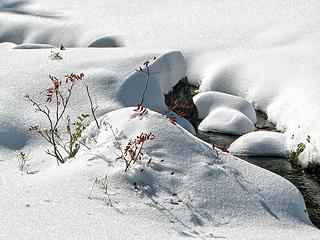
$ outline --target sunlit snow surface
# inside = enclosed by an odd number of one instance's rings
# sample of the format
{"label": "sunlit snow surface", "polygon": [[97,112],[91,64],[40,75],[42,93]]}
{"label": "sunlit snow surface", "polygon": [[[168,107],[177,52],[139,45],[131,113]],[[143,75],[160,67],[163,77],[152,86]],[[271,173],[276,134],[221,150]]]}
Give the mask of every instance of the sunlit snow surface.
{"label": "sunlit snow surface", "polygon": [[243,135],[231,144],[229,150],[231,153],[240,156],[269,156],[288,157],[289,153],[288,146],[285,135],[281,133],[264,131],[258,131]]}
{"label": "sunlit snow surface", "polygon": [[[37,136],[24,132],[30,125],[47,124],[24,98],[24,93],[34,97],[49,86],[48,74],[63,80],[65,74],[83,72],[98,107],[98,117],[127,105],[120,92],[144,61],[180,49],[185,59],[175,56],[173,62],[170,57],[157,67],[181,77],[185,70],[191,84],[199,84],[201,91],[220,91],[244,97],[253,103],[255,107],[267,111],[269,118],[286,134],[291,150],[310,135],[312,143],[300,160],[306,166],[309,160],[319,161],[319,124],[320,110],[316,107],[320,101],[319,88],[319,18],[320,1],[190,1],[83,1],[5,1],[0,2],[0,42],[7,42],[0,45],[0,103],[0,184],[1,200],[0,239],[183,239],[187,237],[241,239],[317,239],[319,231],[312,227],[305,212],[301,195],[291,184],[279,177],[221,152],[218,160],[211,148],[159,114],[152,112],[149,118],[138,119],[130,108],[111,113],[110,120],[117,129],[116,134],[122,137],[121,143],[143,131],[153,131],[157,137],[148,147],[156,160],[150,168],[141,163],[128,173],[124,173],[121,161],[115,162],[117,148],[109,132],[98,132],[100,143],[89,151],[82,148],[79,157],[60,167],[44,153],[48,146]],[[151,105],[161,111],[164,106],[160,92],[166,93],[177,80],[167,73],[153,76],[155,101]],[[116,207],[106,206],[102,189],[95,189],[92,200],[86,199],[96,176],[109,175],[111,197]],[[71,117],[89,111],[86,94],[75,94],[68,110]],[[63,60],[54,60],[49,57],[52,49],[12,49],[16,44],[65,46],[68,50],[59,52]],[[30,174],[20,174],[16,158],[21,150],[30,154]],[[122,41],[113,48],[84,48],[99,38],[108,38]],[[133,186],[134,180],[144,186],[136,192]],[[168,80],[162,85],[156,77]],[[74,90],[80,93],[82,85]],[[123,91],[131,97],[130,91]]]}
{"label": "sunlit snow surface", "polygon": [[[267,112],[270,120],[277,124],[278,129],[284,130],[289,127],[295,133],[300,125],[307,129],[305,135],[295,141],[299,143],[304,141],[308,134],[313,138],[313,144],[319,148],[320,144],[318,134],[320,130],[318,122],[320,111],[315,105],[320,102],[319,91],[320,87],[318,79],[320,74],[319,59],[320,48],[318,43],[320,38],[319,28],[319,18],[320,2],[316,0],[304,1],[293,0],[277,1],[251,0],[229,1],[201,1],[181,0],[172,2],[168,1],[90,1],[89,5],[87,1],[13,1],[2,1],[0,8],[0,41],[17,43],[38,43],[58,46],[62,43],[67,47],[84,47],[101,37],[116,40],[121,38],[121,46],[139,48],[151,52],[158,48],[174,50],[181,50],[186,57],[189,81],[195,84],[199,84],[202,91],[215,90],[242,96],[253,102],[256,107]],[[320,162],[320,153],[312,154],[311,161]],[[300,160],[304,166],[310,160],[302,156]]]}

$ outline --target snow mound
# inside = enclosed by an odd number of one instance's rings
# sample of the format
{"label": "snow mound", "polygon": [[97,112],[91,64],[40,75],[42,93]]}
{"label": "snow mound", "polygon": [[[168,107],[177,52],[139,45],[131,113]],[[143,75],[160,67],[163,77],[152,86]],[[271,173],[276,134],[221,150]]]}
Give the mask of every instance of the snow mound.
{"label": "snow mound", "polygon": [[100,48],[107,47],[121,47],[124,45],[119,37],[111,36],[102,36],[104,37],[99,37],[90,42],[87,46],[88,47],[96,47]]}
{"label": "snow mound", "polygon": [[[198,139],[179,126],[173,124],[161,114],[151,111],[143,118],[131,107],[113,111],[99,118],[100,130],[93,121],[83,133],[83,138],[90,150],[82,147],[77,158],[59,166],[53,166],[34,174],[23,175],[18,171],[12,171],[12,161],[1,162],[0,175],[0,190],[6,197],[0,199],[0,204],[5,210],[1,215],[6,227],[0,228],[0,236],[4,239],[18,239],[22,236],[26,239],[63,239],[67,237],[75,239],[184,239],[188,237],[206,239],[223,237],[232,239],[239,238],[239,232],[243,234],[240,239],[265,239],[266,235],[275,239],[283,239],[287,237],[291,239],[311,239],[320,233],[310,223],[301,194],[293,185],[281,177],[224,153],[220,152],[218,160],[210,145]],[[140,133],[154,133],[154,139],[145,142],[144,148],[150,155],[145,154],[125,173],[125,163],[120,159],[116,160],[130,139],[135,139]],[[110,200],[98,183],[92,188],[96,179],[103,183],[106,175]],[[48,161],[53,160],[33,155],[32,167],[44,160]],[[90,222],[90,230],[84,227],[82,222]],[[113,207],[105,206],[111,202]],[[121,226],[113,223],[122,222]],[[144,227],[147,221],[148,227]]]}
{"label": "snow mound", "polygon": [[12,48],[15,49],[45,49],[56,48],[56,47],[51,45],[45,44],[32,44],[28,43],[30,44],[24,43],[26,44],[20,44]]}
{"label": "snow mound", "polygon": [[[165,111],[166,107],[164,102],[164,98],[163,94],[169,93],[178,82],[180,80],[186,76],[186,65],[185,60],[181,52],[177,51],[173,51],[165,54],[160,57],[154,62],[149,66],[150,72],[150,76],[145,94],[144,102],[144,106],[152,109],[156,111]],[[147,78],[147,74],[144,72],[136,71],[126,78],[118,92],[117,97],[120,102],[125,106],[137,106],[141,101],[143,93],[146,88]]]}
{"label": "snow mound", "polygon": [[271,156],[288,157],[290,151],[287,144],[287,138],[284,134],[275,132],[261,131],[253,132],[244,135],[239,138],[231,144],[229,150],[232,154],[240,156]]}
{"label": "snow mound", "polygon": [[117,93],[117,98],[122,106],[138,106],[141,102],[143,97],[143,106],[176,118],[178,124],[182,126],[189,131],[195,134],[195,131],[191,123],[187,120],[179,116],[173,112],[167,112],[167,107],[164,101],[164,94],[168,94],[180,80],[186,76],[186,64],[183,55],[178,51],[174,51],[165,54],[156,59],[149,67],[150,74],[149,79],[145,68],[144,72],[136,71],[124,80]]}
{"label": "snow mound", "polygon": [[[93,48],[71,49],[69,48],[65,51],[59,51],[62,59],[55,61],[50,58],[51,50],[47,49],[29,50],[7,50],[6,61],[3,54],[2,69],[4,70],[0,72],[0,79],[2,79],[2,83],[0,87],[0,102],[4,104],[0,105],[1,118],[0,123],[0,136],[11,140],[3,140],[1,146],[7,149],[11,149],[14,142],[20,143],[15,148],[28,151],[32,144],[38,145],[41,144],[41,139],[36,135],[28,134],[31,140],[27,143],[25,139],[25,129],[27,129],[32,125],[40,125],[44,127],[48,127],[48,123],[43,115],[34,112],[34,107],[23,97],[27,94],[35,97],[40,103],[45,102],[45,94],[38,95],[52,85],[47,75],[53,75],[65,83],[64,76],[72,72],[77,74],[84,73],[86,82],[89,86],[93,101],[98,107],[96,114],[100,116],[110,111],[126,106],[122,103],[118,101],[116,97],[121,90],[127,76],[135,69],[146,60],[154,56],[160,56],[166,53],[165,51],[161,52],[147,52],[125,48]],[[90,110],[87,97],[82,82],[74,88],[74,92],[67,111],[71,119],[74,119],[82,113],[90,113]],[[175,80],[164,77],[177,72],[173,69],[168,73],[160,74],[163,85],[173,86]],[[161,105],[167,111],[160,88],[155,90],[159,95],[153,95],[154,101],[157,105]],[[191,124],[183,118],[177,117],[177,123],[194,133],[195,132]],[[127,90],[126,95],[134,94],[136,91],[140,91],[145,84],[141,84]],[[1,151],[0,156],[8,160],[17,153],[10,151],[10,157]],[[164,64],[157,63],[161,71],[165,64],[169,64],[169,56],[165,61],[160,59]],[[46,156],[45,152],[39,151],[39,155]],[[17,129],[13,131],[6,131],[10,127]],[[139,101],[130,103],[131,106],[135,106]],[[146,96],[154,87],[152,87],[146,91]],[[153,71],[159,71],[155,66]],[[155,108],[154,110],[158,111],[162,109]],[[16,68],[17,64],[22,67]],[[168,65],[173,68],[174,64]],[[171,79],[172,83],[166,81]],[[140,99],[137,94],[136,99]],[[52,107],[53,104],[47,104]],[[177,73],[176,77],[180,77]],[[17,81],[21,83],[17,85]]]}
{"label": "snow mound", "polygon": [[9,42],[1,42],[0,45],[0,49],[11,49],[15,47],[17,45],[15,43]]}
{"label": "snow mound", "polygon": [[[183,222],[195,226],[209,229],[218,223],[230,227],[242,226],[248,224],[259,225],[263,228],[268,228],[268,224],[274,228],[283,224],[286,219],[294,219],[299,222],[309,223],[301,196],[295,187],[285,180],[271,173],[228,155],[221,154],[219,160],[213,160],[217,157],[208,144],[198,140],[180,127],[174,125],[160,114],[152,112],[147,116],[142,118],[131,108],[124,108],[107,114],[99,119],[100,129],[93,123],[89,126],[84,134],[84,140],[92,150],[78,161],[85,161],[89,158],[94,162],[102,161],[111,164],[106,170],[108,174],[111,186],[121,186],[121,190],[114,190],[113,200],[120,204],[116,207],[120,209],[127,204],[134,208],[138,206],[142,207],[144,214],[140,214],[141,221],[153,209],[149,203],[156,203],[165,206],[176,205],[169,211]],[[121,153],[117,147],[118,143],[124,148],[129,139],[133,139],[142,132],[152,132],[156,138],[144,145],[153,160],[148,164],[149,156],[136,163],[126,174],[123,170],[125,165],[120,159],[115,163],[113,159]],[[110,124],[116,136],[109,129]],[[131,191],[136,187],[136,193]],[[139,206],[142,201],[145,206]],[[153,216],[157,219],[159,213]]]}
{"label": "snow mound", "polygon": [[305,168],[309,166],[309,164],[316,163],[319,161],[319,154],[320,156],[319,147],[318,149],[316,144],[315,146],[316,140],[316,135],[308,135],[310,134],[310,130],[304,127],[300,126],[296,127],[290,127],[286,130],[285,134],[287,135],[289,149],[292,151],[296,151],[298,147],[299,144],[304,144],[305,147],[303,151],[298,157],[299,162],[303,168]]}
{"label": "snow mound", "polygon": [[239,111],[232,109],[222,107],[218,107],[210,112],[200,124],[198,127],[199,130],[208,132],[209,131],[229,134],[236,135],[241,135],[255,130],[255,127],[249,118]]}
{"label": "snow mound", "polygon": [[240,111],[250,119],[254,124],[257,121],[255,111],[251,103],[247,100],[243,98],[236,96],[231,95],[224,93],[212,91],[206,92],[201,92],[195,96],[194,95],[193,101],[197,107],[200,119],[204,119],[211,111],[218,107],[225,107]]}

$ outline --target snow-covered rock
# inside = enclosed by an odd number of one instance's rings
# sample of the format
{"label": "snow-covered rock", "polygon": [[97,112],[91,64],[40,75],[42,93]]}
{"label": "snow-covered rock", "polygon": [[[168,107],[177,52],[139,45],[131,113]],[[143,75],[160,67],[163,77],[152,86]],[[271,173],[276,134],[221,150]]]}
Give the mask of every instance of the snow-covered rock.
{"label": "snow-covered rock", "polygon": [[240,156],[271,156],[288,157],[290,151],[289,150],[287,142],[287,137],[282,133],[273,132],[265,131],[258,131],[256,132],[252,132],[244,135],[239,138],[230,145],[229,150],[232,154]]}
{"label": "snow-covered rock", "polygon": [[251,103],[247,100],[243,98],[219,92],[211,91],[206,92],[201,92],[194,96],[193,100],[198,110],[200,119],[204,119],[210,112],[216,108],[220,107],[224,107],[229,108],[240,111],[250,119],[254,123],[256,123],[256,116],[255,111]]}
{"label": "snow-covered rock", "polygon": [[93,40],[89,43],[88,43],[87,47],[96,47],[100,48],[109,47],[119,47],[123,46],[123,44],[120,38],[115,36],[102,36],[104,37],[99,37]]}
{"label": "snow-covered rock", "polygon": [[150,71],[150,75],[149,80],[147,75],[145,71],[144,72],[136,71],[126,78],[120,88],[118,92],[117,96],[120,102],[125,106],[135,106],[140,103],[147,83],[147,90],[145,93],[144,106],[150,108],[154,110],[162,111],[166,111],[166,106],[164,102],[164,94],[169,93],[172,89],[180,80],[186,76],[186,65],[185,60],[182,54],[178,51],[173,51],[175,52],[170,52],[163,55],[154,61],[149,67]]}
{"label": "snow-covered rock", "polygon": [[[168,94],[180,80],[186,76],[186,64],[183,55],[178,51],[172,51],[161,56],[152,63],[149,66],[150,73],[149,78],[144,68],[144,72],[136,71],[124,80],[117,93],[117,100],[124,106],[136,106],[141,103],[143,96],[143,106],[159,112],[166,113],[167,111],[167,107],[164,100],[165,100],[164,94]],[[190,122],[174,113],[171,112],[166,114],[177,118],[177,123],[189,130],[190,132],[195,133],[194,129]]]}
{"label": "snow-covered rock", "polygon": [[241,135],[255,130],[255,127],[249,118],[239,111],[230,108],[218,107],[211,111],[208,116],[205,117],[198,127],[199,130],[208,132],[209,131],[229,134],[236,135]]}

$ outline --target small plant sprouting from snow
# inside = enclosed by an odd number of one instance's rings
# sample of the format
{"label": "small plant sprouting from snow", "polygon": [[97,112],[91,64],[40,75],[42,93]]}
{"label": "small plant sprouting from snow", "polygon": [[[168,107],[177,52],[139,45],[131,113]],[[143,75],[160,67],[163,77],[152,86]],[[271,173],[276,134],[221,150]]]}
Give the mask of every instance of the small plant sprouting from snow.
{"label": "small plant sprouting from snow", "polygon": [[[51,55],[50,53],[49,58],[52,60],[62,60],[63,59],[61,55],[60,56],[60,52],[57,52],[51,51]],[[63,50],[62,48],[61,50]]]}
{"label": "small plant sprouting from snow", "polygon": [[[85,127],[85,120],[90,116],[87,114],[82,114],[78,116],[76,122],[72,123],[69,115],[66,116],[66,111],[73,93],[74,86],[80,82],[84,82],[84,74],[82,73],[78,75],[71,73],[70,75],[66,75],[64,83],[55,77],[50,75],[49,78],[52,84],[46,91],[46,99],[45,103],[38,102],[28,95],[24,97],[32,103],[36,111],[42,113],[46,118],[49,128],[42,128],[38,125],[29,127],[28,131],[37,133],[40,135],[51,145],[52,149],[45,152],[48,154],[56,158],[58,164],[66,162],[65,155],[66,153],[68,159],[75,157],[81,145],[85,145],[80,140],[81,135]],[[89,100],[93,117],[97,123],[95,112],[97,108],[96,106],[94,109],[88,86],[84,83]]]}
{"label": "small plant sprouting from snow", "polygon": [[[150,77],[152,74],[156,74],[158,73],[154,73],[150,72],[150,64],[151,62],[147,60],[143,63],[143,67],[138,67],[140,68],[135,71],[140,72],[146,75],[146,81],[145,85],[141,98],[140,103],[139,101],[138,106],[143,106],[143,105],[145,98],[146,91],[147,91],[150,78]],[[154,62],[156,59],[156,57],[154,57],[153,60]]]}
{"label": "small plant sprouting from snow", "polygon": [[[73,125],[75,125],[73,132],[71,126],[70,118],[71,117],[67,116],[67,127],[66,125],[67,132],[69,136],[68,145],[69,149],[66,151],[68,154],[70,159],[71,158],[75,157],[75,156],[80,148],[80,144],[82,144],[82,142],[80,140],[82,132],[84,131],[86,127],[85,128],[84,121],[90,116],[87,114],[81,114],[81,116],[79,116],[78,115],[77,120]],[[63,146],[66,147],[68,146]]]}
{"label": "small plant sprouting from snow", "polygon": [[180,99],[176,99],[173,101],[171,101],[167,107],[167,109],[164,113],[163,116],[165,116],[169,119],[172,124],[176,125],[177,119],[172,113],[173,112],[174,112],[181,117],[185,117],[187,115],[187,111],[193,108],[193,106],[192,105],[183,103]]}
{"label": "small plant sprouting from snow", "polygon": [[[310,152],[314,151],[317,152],[319,152],[318,151],[315,145],[312,143],[310,135],[307,135],[305,142],[299,142],[301,143],[297,144],[296,149],[292,150],[289,155],[289,161],[294,165],[298,166],[299,164],[299,158],[304,151],[308,148],[310,150],[306,152],[309,154],[308,159],[312,159],[312,156],[310,156]],[[317,164],[313,161],[310,161],[308,164],[307,170],[312,171],[319,171],[318,168]],[[291,139],[295,138],[293,134]]]}
{"label": "small plant sprouting from snow", "polygon": [[149,111],[148,110],[148,109],[141,105],[138,105],[136,109],[133,111],[137,112],[140,117],[148,116],[147,115]]}
{"label": "small plant sprouting from snow", "polygon": [[290,162],[294,164],[294,165],[298,165],[299,156],[303,153],[306,147],[306,145],[302,142],[298,144],[296,149],[291,151],[289,155],[289,158]]}
{"label": "small plant sprouting from snow", "polygon": [[21,172],[25,172],[26,171],[27,163],[29,160],[29,155],[26,153],[22,151],[21,151],[18,156],[17,159],[18,159],[18,163],[19,169]]}
{"label": "small plant sprouting from snow", "polygon": [[107,204],[112,207],[113,206],[110,195],[108,191],[109,190],[108,181],[108,177],[106,174],[104,178],[98,177],[96,177],[93,184],[89,194],[88,199],[92,199],[92,194],[95,187],[97,186],[103,189],[105,196],[106,196]]}
{"label": "small plant sprouting from snow", "polygon": [[122,156],[119,157],[115,160],[120,160],[124,161],[125,165],[125,171],[126,171],[134,164],[139,160],[143,160],[142,159],[144,155],[148,155],[149,158],[148,163],[150,163],[152,159],[150,155],[146,150],[143,145],[148,141],[154,140],[155,136],[152,132],[148,133],[143,133],[143,132],[139,135],[135,137],[137,138],[133,139],[130,139],[124,149]]}

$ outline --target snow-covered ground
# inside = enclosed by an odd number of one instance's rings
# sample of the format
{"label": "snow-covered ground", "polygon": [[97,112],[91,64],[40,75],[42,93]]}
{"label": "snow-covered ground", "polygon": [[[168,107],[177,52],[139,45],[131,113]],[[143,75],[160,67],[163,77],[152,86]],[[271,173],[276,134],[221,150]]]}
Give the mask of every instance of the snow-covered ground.
{"label": "snow-covered ground", "polygon": [[[36,0],[31,2],[2,0],[0,4],[0,43],[0,97],[0,187],[1,197],[0,239],[180,239],[191,238],[208,239],[215,238],[238,239],[318,239],[320,232],[309,222],[302,196],[294,186],[280,177],[220,151],[218,155],[211,147],[191,134],[192,126],[182,118],[177,121],[188,130],[173,124],[161,114],[165,108],[163,94],[168,92],[179,79],[187,75],[190,83],[200,85],[200,91],[219,91],[243,97],[252,102],[254,106],[267,112],[270,119],[282,130],[291,150],[310,135],[311,142],[300,160],[304,167],[311,161],[319,162],[319,111],[316,106],[320,99],[318,77],[320,73],[318,59],[320,53],[318,28],[320,3],[316,1],[262,1],[258,0],[224,1],[130,1]],[[84,136],[91,150],[82,147],[76,158],[60,166],[44,151],[49,147],[40,136],[29,134],[24,130],[32,125],[46,126],[46,121],[24,97],[25,93],[39,100],[38,93],[46,90],[50,84],[48,75],[53,75],[63,81],[66,74],[83,72],[94,102],[99,106],[97,113],[103,126],[99,131],[92,122]],[[134,138],[142,132],[155,134],[155,139],[146,143],[145,147],[153,158],[149,165],[146,158],[125,172],[122,160],[115,161],[119,153],[118,142],[124,147],[130,138]],[[132,107],[138,104],[145,85],[145,74],[134,71],[145,61],[161,56],[150,68],[152,72],[145,102],[150,109],[148,116],[139,117]],[[78,83],[67,111],[72,118],[82,113],[90,113],[90,107],[82,85]],[[97,185],[87,199],[96,177],[102,181],[108,175],[108,190],[113,207],[107,206],[108,198]],[[21,151],[28,154],[27,170],[30,174],[19,172],[17,157]],[[46,47],[62,45],[66,47],[65,52]],[[106,122],[111,124],[117,137],[116,141]],[[43,49],[13,49],[18,44],[22,48],[47,48]],[[58,52],[62,59],[55,59],[51,56]],[[103,46],[109,48],[90,48]]]}
{"label": "snow-covered ground", "polygon": [[[85,47],[93,43],[111,46],[141,49],[148,53],[156,52],[160,49],[180,50],[186,57],[189,81],[195,84],[199,84],[202,91],[216,90],[244,97],[252,102],[256,108],[266,111],[271,121],[277,124],[278,128],[283,131],[289,128],[291,135],[298,131],[301,125],[305,130],[302,137],[294,139],[296,143],[292,150],[309,135],[318,150],[320,146],[320,140],[317,134],[320,130],[318,120],[320,112],[314,105],[320,101],[318,92],[320,68],[317,63],[320,50],[318,44],[320,36],[318,30],[320,2],[316,0],[304,1],[292,0],[276,1],[278,0],[202,1],[180,0],[173,3],[168,1],[131,1],[123,0],[112,2],[93,0],[89,5],[87,1],[69,1],[59,0],[52,2],[42,0],[32,1],[21,1],[1,0],[0,5],[0,42],[12,42],[19,44],[37,43],[58,46],[62,44],[66,47]],[[300,162],[304,167],[310,162],[320,162],[320,153],[312,148],[307,147],[305,156],[301,156]],[[11,46],[7,43],[0,48]]]}

